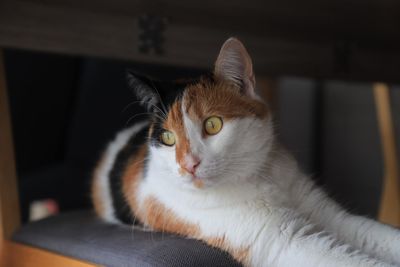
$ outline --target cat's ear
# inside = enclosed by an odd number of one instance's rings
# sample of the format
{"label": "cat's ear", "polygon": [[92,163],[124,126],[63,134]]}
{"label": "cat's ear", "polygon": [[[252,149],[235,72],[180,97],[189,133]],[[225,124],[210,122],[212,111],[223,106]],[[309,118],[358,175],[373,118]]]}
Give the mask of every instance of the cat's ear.
{"label": "cat's ear", "polygon": [[234,84],[241,89],[244,94],[251,97],[255,97],[255,76],[253,72],[252,61],[245,47],[238,39],[234,38],[229,38],[223,45],[221,49],[215,64],[214,74],[216,78],[228,81]]}
{"label": "cat's ear", "polygon": [[153,112],[158,110],[157,107],[160,103],[160,97],[157,91],[154,87],[154,85],[150,79],[142,75],[137,73],[130,70],[127,70],[126,76],[129,88],[130,88],[139,100],[141,105],[143,106],[149,111]]}

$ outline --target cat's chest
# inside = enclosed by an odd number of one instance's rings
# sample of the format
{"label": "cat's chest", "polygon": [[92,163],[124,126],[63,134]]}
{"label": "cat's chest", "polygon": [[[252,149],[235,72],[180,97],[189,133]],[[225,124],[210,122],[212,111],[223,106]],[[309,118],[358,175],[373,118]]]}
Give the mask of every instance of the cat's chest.
{"label": "cat's chest", "polygon": [[282,202],[281,198],[282,194],[271,194],[275,190],[268,188],[263,188],[259,186],[248,186],[244,185],[238,188],[232,188],[219,191],[205,192],[200,192],[186,191],[168,182],[168,177],[163,177],[162,182],[159,177],[154,177],[155,173],[149,171],[139,186],[138,190],[137,199],[142,209],[147,211],[140,213],[146,217],[141,220],[148,223],[157,230],[164,230],[180,234],[193,236],[213,238],[226,238],[242,244],[253,239],[252,235],[264,226],[270,215],[270,207],[275,207]]}

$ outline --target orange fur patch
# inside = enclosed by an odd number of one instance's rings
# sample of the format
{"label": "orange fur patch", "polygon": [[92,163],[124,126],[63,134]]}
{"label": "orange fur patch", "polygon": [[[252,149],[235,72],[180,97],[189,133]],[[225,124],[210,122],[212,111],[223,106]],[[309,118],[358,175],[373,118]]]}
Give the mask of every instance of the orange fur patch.
{"label": "orange fur patch", "polygon": [[198,235],[199,231],[198,227],[180,220],[174,213],[153,197],[146,198],[140,207],[139,206],[136,197],[138,188],[143,170],[143,163],[147,150],[146,145],[143,145],[135,156],[131,160],[124,172],[122,180],[123,182],[123,191],[130,207],[135,215],[135,217],[145,224],[156,230],[165,231],[182,235],[194,237]]}
{"label": "orange fur patch", "polygon": [[246,266],[250,265],[249,264],[249,252],[250,248],[241,248],[239,249],[235,248],[226,241],[225,237],[221,237],[223,238],[211,238],[205,239],[205,241],[208,245],[219,248],[223,250],[228,252],[234,259]]}
{"label": "orange fur patch", "polygon": [[204,182],[202,180],[198,179],[194,179],[193,184],[194,182],[195,187],[199,188],[203,188],[204,186]]}
{"label": "orange fur patch", "polygon": [[147,150],[146,145],[143,145],[135,156],[133,156],[124,172],[122,180],[123,182],[123,191],[130,207],[138,220],[155,230],[159,231],[163,231],[202,240],[210,245],[226,251],[231,254],[233,258],[242,263],[247,265],[249,249],[237,249],[232,246],[223,238],[204,238],[201,233],[199,226],[185,221],[180,218],[170,209],[166,207],[154,197],[148,197],[139,205],[136,198],[138,188],[143,170],[143,162],[145,158]]}
{"label": "orange fur patch", "polygon": [[154,197],[148,197],[137,212],[136,210],[138,219],[147,225],[152,227],[152,229],[163,232],[167,232],[202,240],[211,246],[218,248],[227,252],[237,261],[247,266],[249,261],[249,248],[235,248],[226,241],[225,238],[204,238],[201,234],[200,230],[198,226],[185,221],[176,216],[172,210],[167,208]]}
{"label": "orange fur patch", "polygon": [[220,116],[226,119],[241,118],[249,116],[255,116],[259,118],[265,118],[268,114],[268,110],[264,103],[246,96],[243,96],[236,87],[228,83],[221,82],[214,84],[202,82],[194,85],[189,86],[185,92],[184,97],[185,110],[192,119],[202,121],[211,116]]}
{"label": "orange fur patch", "polygon": [[132,212],[136,215],[136,211],[138,210],[138,206],[136,198],[137,187],[138,187],[142,175],[144,163],[147,151],[147,145],[143,145],[138,151],[136,155],[132,156],[127,167],[124,172],[122,179],[122,190],[127,201],[130,207],[134,212]]}
{"label": "orange fur patch", "polygon": [[91,193],[92,203],[93,203],[96,214],[103,216],[105,212],[105,208],[104,203],[101,192],[102,190],[100,183],[99,174],[100,176],[100,170],[104,163],[105,159],[105,153],[103,153],[93,173],[93,182],[91,188]]}
{"label": "orange fur patch", "polygon": [[183,125],[183,117],[181,107],[181,101],[176,101],[172,106],[169,112],[166,120],[163,125],[164,128],[174,132],[177,141],[175,146],[176,152],[176,160],[182,167],[184,163],[184,158],[186,154],[190,152],[190,145],[184,130]]}
{"label": "orange fur patch", "polygon": [[144,202],[140,210],[138,215],[139,219],[156,230],[165,232],[164,231],[177,234],[196,238],[199,234],[200,231],[198,226],[184,221],[176,216],[173,211],[167,208],[160,202],[156,198],[152,197],[148,197]]}
{"label": "orange fur patch", "polygon": [[[184,97],[185,110],[193,120],[202,121],[208,117],[213,116],[220,116],[225,119],[242,118],[248,116],[255,116],[259,118],[265,118],[268,114],[268,110],[264,103],[241,94],[237,88],[228,83],[220,82],[215,84],[203,80],[193,85],[188,86],[185,92]],[[185,155],[191,152],[190,145],[183,126],[182,101],[179,100],[173,103],[168,114],[167,118],[163,124],[163,127],[171,131],[175,134],[176,140],[175,151],[176,149],[176,160],[179,165],[184,166],[184,161]],[[186,171],[182,167],[179,171],[183,175]],[[196,186],[201,187],[200,183],[197,182]]]}

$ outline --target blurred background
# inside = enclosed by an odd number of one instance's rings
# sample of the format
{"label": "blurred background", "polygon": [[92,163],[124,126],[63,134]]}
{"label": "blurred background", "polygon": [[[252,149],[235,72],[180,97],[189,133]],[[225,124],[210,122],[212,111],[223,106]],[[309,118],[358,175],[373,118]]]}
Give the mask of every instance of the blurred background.
{"label": "blurred background", "polygon": [[394,0],[300,1],[210,1],[110,1],[24,0],[14,1],[0,0],[0,45],[3,49],[15,147],[22,217],[25,222],[29,217],[29,206],[35,200],[55,199],[61,211],[90,207],[89,188],[91,171],[105,145],[118,130],[134,122],[129,120],[133,115],[144,111],[131,103],[135,100],[125,83],[125,70],[129,68],[162,79],[195,77],[211,70],[220,47],[227,37],[236,36],[246,45],[253,60],[260,92],[267,98],[275,112],[275,122],[278,137],[295,156],[304,170],[308,173],[336,199],[351,211],[373,217],[377,216],[381,197],[384,168],[382,150],[373,91],[373,82],[380,81],[390,85],[390,99],[396,138],[400,137],[400,41],[400,2]]}

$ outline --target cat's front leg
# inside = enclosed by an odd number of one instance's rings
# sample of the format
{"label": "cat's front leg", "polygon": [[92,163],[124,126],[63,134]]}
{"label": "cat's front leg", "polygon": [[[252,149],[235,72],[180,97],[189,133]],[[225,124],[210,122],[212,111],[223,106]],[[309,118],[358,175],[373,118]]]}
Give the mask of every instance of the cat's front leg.
{"label": "cat's front leg", "polygon": [[337,219],[343,222],[337,226],[339,236],[343,239],[353,239],[357,246],[370,254],[385,260],[386,261],[394,263],[398,266],[400,266],[400,230],[367,218],[346,213],[344,213],[342,219]]}
{"label": "cat's front leg", "polygon": [[[400,266],[400,231],[392,227],[361,216],[356,216],[349,213],[342,208],[325,194],[321,189],[309,182],[308,184],[303,184],[303,193],[298,194],[297,202],[299,203],[298,208],[299,212],[309,217],[311,221],[319,225],[328,231],[333,233],[341,240],[366,253],[383,260]],[[304,187],[309,187],[307,191]]]}
{"label": "cat's front leg", "polygon": [[319,227],[310,223],[309,221],[292,211],[284,210],[274,210],[269,216],[263,228],[259,232],[255,241],[252,246],[251,251],[250,266],[275,266],[284,267],[288,266],[313,267],[343,266],[350,267],[394,266],[390,264],[376,259],[353,248],[349,245],[345,244],[326,232],[320,231]]}

